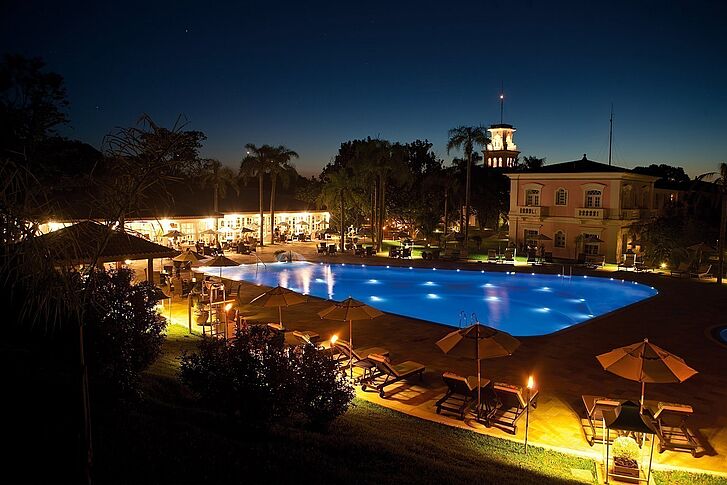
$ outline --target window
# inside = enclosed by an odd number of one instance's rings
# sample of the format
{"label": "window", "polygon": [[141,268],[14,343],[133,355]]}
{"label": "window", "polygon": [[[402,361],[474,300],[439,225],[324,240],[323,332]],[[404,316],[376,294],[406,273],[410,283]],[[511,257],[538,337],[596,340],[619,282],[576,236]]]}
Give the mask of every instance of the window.
{"label": "window", "polygon": [[524,238],[527,245],[533,247],[537,247],[538,245],[538,241],[537,239],[539,232],[538,230],[525,229],[524,232]]}
{"label": "window", "polygon": [[567,205],[568,194],[566,190],[562,188],[560,188],[556,191],[555,198],[555,205],[559,206],[563,206]]}
{"label": "window", "polygon": [[584,253],[591,256],[600,255],[600,243],[592,241],[596,241],[601,240],[597,234],[582,233],[582,236],[585,242],[584,247]]}
{"label": "window", "polygon": [[562,231],[558,231],[555,233],[554,242],[554,247],[559,248],[565,248],[566,246],[566,237],[564,232]]}
{"label": "window", "polygon": [[539,201],[540,193],[540,189],[528,189],[525,193],[525,200],[526,206],[540,206],[540,199]]}
{"label": "window", "polygon": [[599,190],[587,190],[586,193],[585,208],[601,208],[601,198],[602,192]]}

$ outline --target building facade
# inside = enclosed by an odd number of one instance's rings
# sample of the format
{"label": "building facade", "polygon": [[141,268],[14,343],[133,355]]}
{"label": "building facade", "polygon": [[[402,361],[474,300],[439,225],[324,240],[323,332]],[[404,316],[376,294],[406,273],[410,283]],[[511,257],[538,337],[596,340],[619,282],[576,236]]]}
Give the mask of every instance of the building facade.
{"label": "building facade", "polygon": [[606,262],[614,263],[620,260],[629,249],[634,228],[655,215],[655,195],[654,184],[658,177],[638,174],[630,170],[589,160],[585,156],[581,160],[550,165],[534,171],[518,173],[506,173],[511,182],[509,221],[509,239],[518,247],[544,247],[545,252],[552,252],[553,258],[567,260],[580,260],[585,257],[604,258]]}

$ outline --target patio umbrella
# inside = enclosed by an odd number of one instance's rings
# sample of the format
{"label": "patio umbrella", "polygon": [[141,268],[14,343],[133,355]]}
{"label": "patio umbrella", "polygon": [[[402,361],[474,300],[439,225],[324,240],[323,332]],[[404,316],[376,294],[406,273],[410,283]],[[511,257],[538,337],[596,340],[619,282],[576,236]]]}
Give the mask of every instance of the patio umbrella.
{"label": "patio umbrella", "polygon": [[713,247],[703,242],[689,246],[687,249],[690,250],[697,252],[712,252],[716,251]]}
{"label": "patio umbrella", "polygon": [[248,233],[255,232],[254,230],[244,227],[243,226],[240,230],[241,233]]}
{"label": "patio umbrella", "polygon": [[180,237],[184,234],[177,230],[172,230],[163,235],[163,237],[172,238]]}
{"label": "patio umbrella", "polygon": [[697,371],[688,366],[682,358],[676,356],[644,339],[644,341],[615,349],[611,351],[597,356],[596,358],[605,370],[624,378],[641,383],[641,409],[643,410],[645,383],[679,383],[695,375]]}
{"label": "patio umbrella", "polygon": [[189,249],[188,249],[183,252],[177,256],[172,259],[173,261],[184,262],[189,262],[196,263],[204,259],[197,253]]}
{"label": "patio umbrella", "polygon": [[218,232],[216,230],[212,229],[207,229],[205,230],[200,232],[200,234],[205,235],[214,235]]}
{"label": "patio umbrella", "polygon": [[287,307],[308,301],[306,297],[289,289],[279,286],[278,286],[254,298],[250,303],[265,307],[278,307],[279,313],[279,322],[282,327],[282,306]]}
{"label": "patio umbrella", "polygon": [[481,381],[481,360],[487,358],[493,358],[511,355],[518,347],[520,343],[517,339],[507,333],[485,325],[478,322],[468,327],[453,331],[435,343],[444,353],[454,356],[470,358],[474,357],[477,362],[478,394],[478,414],[481,403],[480,385]]}
{"label": "patio umbrella", "polygon": [[[351,350],[353,350],[352,321],[369,320],[380,316],[384,314],[377,309],[367,305],[350,297],[340,302],[336,303],[332,306],[319,312],[318,315],[322,318],[339,321],[349,321],[349,343]],[[349,360],[350,374],[352,380],[353,374],[352,368],[353,364],[353,357]]]}

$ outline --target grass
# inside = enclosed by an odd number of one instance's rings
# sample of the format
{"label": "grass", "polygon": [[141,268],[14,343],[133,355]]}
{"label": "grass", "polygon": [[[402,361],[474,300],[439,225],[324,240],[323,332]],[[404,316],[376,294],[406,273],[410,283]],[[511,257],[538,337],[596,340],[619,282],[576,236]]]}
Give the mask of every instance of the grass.
{"label": "grass", "polygon": [[[552,483],[595,483],[595,461],[531,446],[525,456],[522,444],[419,419],[357,399],[352,408],[325,432],[301,428],[277,427],[264,433],[244,423],[244,417],[235,419],[199,408],[176,379],[179,353],[195,349],[197,337],[186,336],[186,328],[171,325],[162,356],[145,374],[146,399],[126,415],[104,420],[96,441],[96,477],[98,482],[121,483],[189,483],[212,482],[281,483],[408,483],[510,483],[529,484]],[[656,483],[701,483],[712,485],[725,482],[712,477],[678,473],[656,472]],[[591,480],[575,477],[573,469],[590,474]]]}

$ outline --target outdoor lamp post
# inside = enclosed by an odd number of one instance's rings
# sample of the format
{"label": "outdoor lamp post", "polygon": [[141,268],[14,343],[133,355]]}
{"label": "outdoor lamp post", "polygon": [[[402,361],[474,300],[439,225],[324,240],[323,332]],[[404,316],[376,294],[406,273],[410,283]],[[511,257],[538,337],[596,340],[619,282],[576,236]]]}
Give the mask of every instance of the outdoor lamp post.
{"label": "outdoor lamp post", "polygon": [[524,441],[525,449],[525,454],[527,454],[528,433],[529,423],[529,417],[530,401],[531,391],[534,386],[534,380],[532,375],[530,375],[527,382],[526,389],[526,416],[525,437]]}

